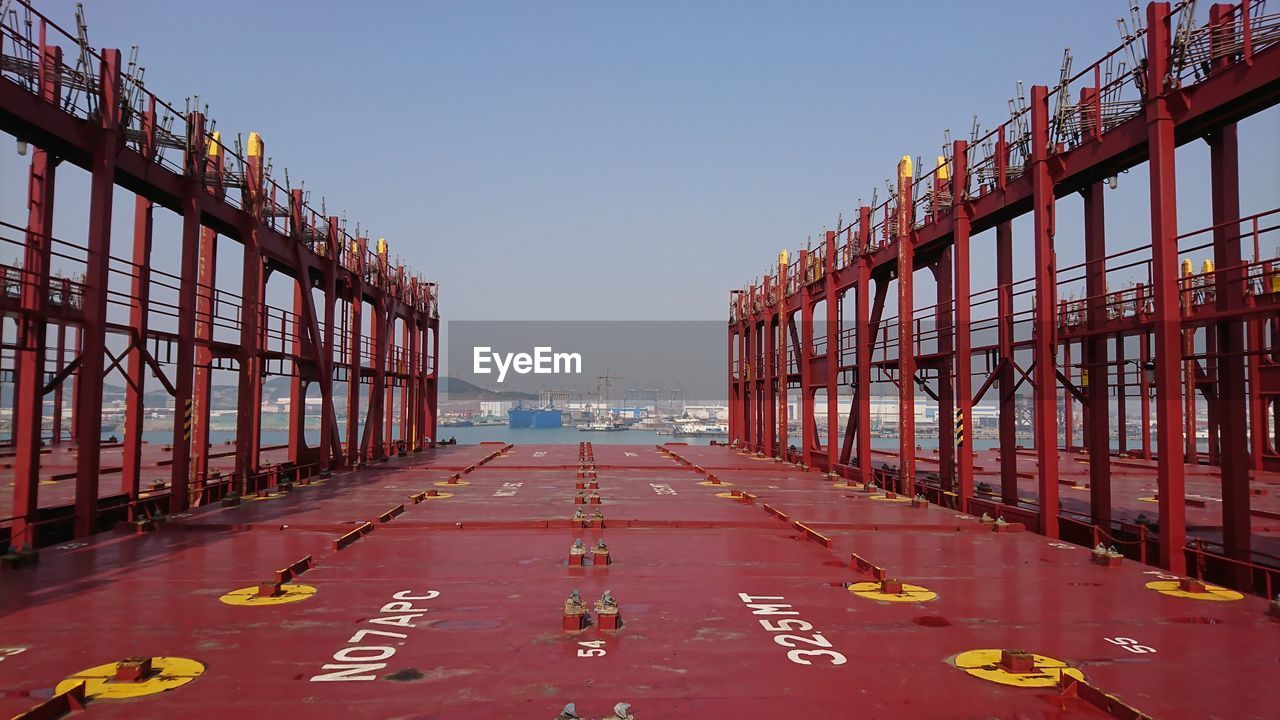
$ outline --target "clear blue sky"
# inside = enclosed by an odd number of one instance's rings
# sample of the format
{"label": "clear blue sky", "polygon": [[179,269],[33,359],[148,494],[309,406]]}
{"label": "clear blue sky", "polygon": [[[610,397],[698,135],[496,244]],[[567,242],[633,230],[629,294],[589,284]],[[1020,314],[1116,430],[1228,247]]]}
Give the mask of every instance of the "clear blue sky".
{"label": "clear blue sky", "polygon": [[[225,133],[260,131],[277,170],[288,166],[291,178],[391,243],[392,252],[443,285],[443,314],[449,319],[719,319],[725,315],[726,293],[767,269],[780,248],[800,246],[881,187],[902,154],[936,156],[946,128],[965,138],[976,112],[988,128],[1003,121],[1016,82],[1053,84],[1066,45],[1081,68],[1119,42],[1114,18],[1127,12],[1121,0],[1064,3],[986,2],[255,2],[175,3],[170,0],[87,0],[90,39],[100,47],[140,45],[150,89],[176,103],[198,92]],[[1280,134],[1274,109],[1242,126],[1245,212],[1270,209],[1280,196]],[[1117,248],[1147,237],[1144,168],[1124,176],[1110,206],[1109,232]],[[1182,227],[1209,225],[1203,146],[1180,152]],[[1078,201],[1059,208],[1059,264],[1079,259]],[[14,153],[0,152],[6,187],[26,187]],[[60,192],[60,213],[82,218],[87,192]],[[176,236],[159,240],[157,265],[176,266]],[[6,220],[21,219],[21,193],[8,192],[0,202]],[[71,25],[73,2],[45,2],[52,15]],[[990,262],[974,267],[975,289],[991,285]],[[127,254],[127,226],[117,217],[117,253]],[[157,230],[172,235],[177,224],[160,222]]]}

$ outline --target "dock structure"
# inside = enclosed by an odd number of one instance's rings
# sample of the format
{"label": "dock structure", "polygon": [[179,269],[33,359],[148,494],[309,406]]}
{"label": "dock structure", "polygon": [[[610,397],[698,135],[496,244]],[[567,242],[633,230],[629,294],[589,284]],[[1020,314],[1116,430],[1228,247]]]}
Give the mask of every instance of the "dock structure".
{"label": "dock structure", "polygon": [[[0,377],[12,394],[11,445],[4,447],[6,496],[0,507],[0,544],[23,551],[68,538],[83,538],[115,523],[272,490],[277,486],[419,450],[435,438],[439,307],[437,286],[392,259],[386,240],[371,240],[284,175],[283,186],[261,135],[220,132],[199,101],[170,105],[147,89],[137,57],[91,46],[81,17],[77,33],[65,30],[28,1],[9,3],[1,30],[0,129],[17,138],[19,155],[29,155],[28,216],[25,225],[0,223],[0,239],[21,262],[0,265],[0,334],[13,323],[17,332],[1,338]],[[288,439],[278,447],[262,447],[263,385],[272,375],[289,378]],[[88,173],[88,221],[80,226],[54,227],[58,177],[78,170]],[[226,453],[209,440],[215,378],[235,376],[234,441]],[[120,437],[102,431],[107,385],[123,386],[125,419]],[[166,407],[172,418],[168,440],[148,444],[143,438],[145,418]],[[132,199],[132,243],[113,237],[113,229],[130,224],[112,212]],[[306,443],[308,395],[320,429],[318,442]],[[156,263],[154,250],[177,247],[177,267]],[[267,303],[269,290],[293,300],[283,308]],[[52,395],[52,418],[42,410]]]}
{"label": "dock structure", "polygon": [[[731,442],[766,457],[782,459],[968,512],[999,514],[1053,539],[1130,544],[1130,552],[1179,575],[1198,565],[1223,583],[1255,593],[1274,592],[1280,561],[1273,510],[1262,499],[1280,477],[1280,368],[1275,347],[1280,320],[1280,207],[1241,215],[1237,123],[1280,102],[1280,19],[1255,0],[1196,9],[1196,3],[1150,3],[1125,24],[1123,44],[1075,73],[1068,52],[1057,84],[1033,86],[1011,102],[1010,118],[984,133],[976,121],[970,139],[951,141],[930,168],[903,156],[884,202],[859,209],[815,246],[782,256],[760,280],[730,295],[728,336]],[[1179,182],[1204,181],[1176,173],[1175,152],[1182,144],[1208,144],[1212,222],[1190,231],[1178,227],[1175,201]],[[1131,168],[1148,176],[1150,241],[1107,237],[1105,196]],[[885,454],[872,446],[871,396],[896,396],[898,451]],[[973,407],[985,399],[999,407],[998,445],[994,454],[975,449]],[[938,405],[937,453],[923,453],[914,426],[916,397],[927,397]],[[1150,483],[1148,513],[1118,515],[1116,499],[1132,483]],[[1077,193],[1083,199],[1080,232],[1062,233],[1059,203]],[[1194,484],[1218,510],[1208,524],[1190,523]],[[971,282],[975,262],[996,276],[994,286],[976,291]],[[789,434],[788,401],[798,399],[800,437]],[[922,275],[937,289],[933,297],[919,298],[914,283]],[[1015,279],[1015,256],[1032,260],[1032,274]],[[1083,253],[1082,263],[1058,263],[1060,248]],[[1031,443],[1024,449],[1017,428],[1026,419]],[[1207,407],[1207,428],[1197,422],[1197,406]],[[1015,243],[1014,222],[1027,222]]]}

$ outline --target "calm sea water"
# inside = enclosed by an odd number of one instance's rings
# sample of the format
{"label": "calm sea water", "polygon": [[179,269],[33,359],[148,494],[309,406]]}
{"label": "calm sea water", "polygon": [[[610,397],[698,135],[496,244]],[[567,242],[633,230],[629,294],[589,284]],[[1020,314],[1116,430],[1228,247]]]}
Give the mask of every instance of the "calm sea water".
{"label": "calm sea water", "polygon": [[[501,441],[517,444],[574,444],[587,441],[597,444],[632,444],[649,445],[675,441],[696,445],[707,445],[712,438],[681,437],[675,438],[669,435],[660,435],[653,431],[631,430],[612,432],[582,432],[572,427],[550,428],[511,428],[504,426],[439,427],[440,439],[454,438],[461,444]],[[262,445],[282,445],[288,442],[287,431],[267,430],[262,433]],[[891,450],[897,450],[899,440],[895,437],[872,437],[872,448]],[[143,433],[144,440],[150,443],[163,444],[172,441],[169,431],[149,431]],[[211,442],[216,446],[234,440],[235,432],[212,430],[210,434]],[[998,439],[974,439],[974,448],[979,451],[998,447]],[[919,438],[916,443],[921,449],[932,450],[939,446],[937,438]],[[319,430],[309,429],[305,434],[307,445],[314,446],[319,444]],[[1130,447],[1137,447],[1137,438],[1130,438]],[[1030,440],[1023,440],[1024,447],[1032,447]],[[1201,445],[1207,450],[1207,443],[1202,440]],[[1117,443],[1113,437],[1113,449]],[[715,438],[722,441],[726,438]]]}

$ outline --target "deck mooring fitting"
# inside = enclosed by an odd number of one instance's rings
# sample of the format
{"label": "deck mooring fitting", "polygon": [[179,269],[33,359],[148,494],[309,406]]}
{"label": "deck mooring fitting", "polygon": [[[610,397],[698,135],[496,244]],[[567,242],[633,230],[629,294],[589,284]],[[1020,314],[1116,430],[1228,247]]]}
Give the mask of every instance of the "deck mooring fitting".
{"label": "deck mooring fitting", "polygon": [[1002,515],[992,521],[985,513],[982,520],[982,524],[989,526],[993,532],[1000,533],[1015,533],[1024,531],[1026,526],[1022,523],[1009,523]]}
{"label": "deck mooring fitting", "polygon": [[223,507],[233,507],[241,505],[241,498],[239,494],[233,492],[222,499],[221,503]]}
{"label": "deck mooring fitting", "polygon": [[563,631],[575,632],[585,629],[591,623],[587,608],[576,588],[564,602],[562,627]]}
{"label": "deck mooring fitting", "polygon": [[1001,656],[998,666],[1002,669],[1008,672],[1018,674],[1029,674],[1035,672],[1034,663],[1034,655],[1023,650],[1001,649]]}
{"label": "deck mooring fitting", "polygon": [[861,486],[860,492],[867,494],[871,494],[875,493],[879,491],[877,484],[873,481],[865,484]]}
{"label": "deck mooring fitting", "polygon": [[570,549],[569,558],[569,565],[574,566],[583,566],[586,552],[586,548],[581,538],[577,538]]}
{"label": "deck mooring fitting", "polygon": [[928,508],[929,503],[926,497],[921,494],[917,494],[911,501],[911,507],[916,508]]}
{"label": "deck mooring fitting", "polygon": [[115,673],[112,678],[112,682],[138,683],[143,681],[155,673],[151,657],[131,657],[120,661],[116,664]]}
{"label": "deck mooring fitting", "polygon": [[282,583],[273,579],[268,581],[262,581],[258,583],[258,588],[256,593],[256,597],[278,597],[283,594]]}
{"label": "deck mooring fitting", "polygon": [[600,630],[616,630],[620,629],[622,622],[617,603],[609,590],[605,590],[601,598],[595,602],[595,607]]}
{"label": "deck mooring fitting", "polygon": [[426,492],[426,496],[435,497],[439,496],[439,491],[435,489],[431,489]]}
{"label": "deck mooring fitting", "polygon": [[904,589],[902,581],[896,579],[882,578],[880,581],[880,592],[889,595],[901,595]]}
{"label": "deck mooring fitting", "polygon": [[1201,580],[1193,578],[1184,578],[1179,579],[1178,584],[1179,590],[1190,593],[1206,593],[1206,584]]}
{"label": "deck mooring fitting", "polygon": [[1091,562],[1104,567],[1119,567],[1123,562],[1124,557],[1114,546],[1108,547],[1104,547],[1101,543],[1094,548],[1091,554]]}

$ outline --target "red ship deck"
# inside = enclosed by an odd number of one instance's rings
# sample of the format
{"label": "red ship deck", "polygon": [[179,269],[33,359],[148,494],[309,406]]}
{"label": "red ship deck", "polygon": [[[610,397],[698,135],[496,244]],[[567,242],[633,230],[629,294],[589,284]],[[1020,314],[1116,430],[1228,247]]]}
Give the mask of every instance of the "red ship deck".
{"label": "red ship deck", "polygon": [[[235,507],[204,507],[163,522],[155,532],[110,534],[46,550],[37,565],[0,574],[0,715],[19,713],[50,698],[57,684],[90,667],[137,656],[190,658],[204,665],[203,673],[182,687],[133,699],[89,699],[87,717],[287,718],[306,708],[325,717],[553,718],[570,701],[583,717],[602,718],[625,700],[636,718],[870,717],[875,718],[1106,718],[1109,713],[1082,699],[1091,687],[1114,696],[1111,716],[1127,717],[1121,703],[1158,718],[1267,718],[1280,706],[1274,675],[1280,627],[1260,598],[1219,601],[1165,595],[1147,588],[1161,572],[1132,562],[1105,568],[1091,562],[1089,550],[1025,532],[995,532],[976,518],[936,506],[919,508],[726,448],[669,445],[687,464],[651,446],[606,446],[594,451],[605,529],[573,529],[579,451],[573,446],[517,446],[485,462],[501,445],[441,448]],[[952,664],[957,655],[976,649],[1020,649],[1063,661],[1084,675],[1075,698],[1055,688],[1012,687],[974,677]],[[315,565],[293,581],[316,589],[300,602],[256,607],[223,604],[220,595],[268,579],[309,554]],[[562,603],[575,588],[590,605],[607,589],[618,599],[622,629],[562,630]],[[873,579],[850,564],[853,553],[896,578],[937,594],[931,601],[892,602],[856,596],[845,586]],[[577,537],[608,540],[613,564],[571,568],[568,548]],[[367,522],[374,529],[338,551],[334,541]],[[738,490],[754,498],[720,497]]]}

